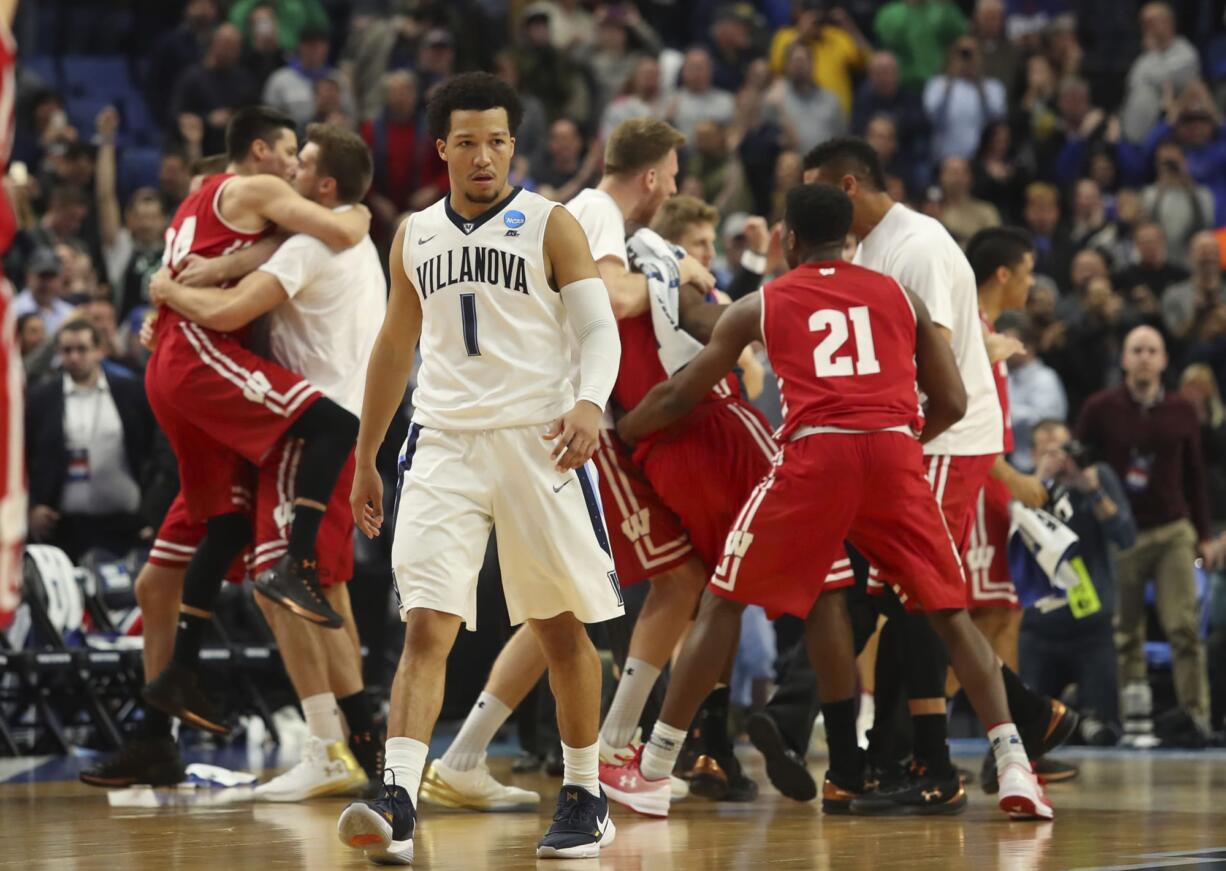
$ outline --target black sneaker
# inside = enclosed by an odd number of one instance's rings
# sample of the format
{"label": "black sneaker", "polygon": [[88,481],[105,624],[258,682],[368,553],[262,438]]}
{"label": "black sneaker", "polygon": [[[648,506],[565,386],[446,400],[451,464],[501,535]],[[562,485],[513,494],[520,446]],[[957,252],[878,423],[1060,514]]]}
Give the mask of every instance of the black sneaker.
{"label": "black sneaker", "polygon": [[255,590],[303,619],[333,629],[340,628],[344,622],[343,617],[332,608],[324,596],[319,581],[316,561],[292,561],[287,553],[270,568],[258,574],[253,582]]}
{"label": "black sneaker", "polygon": [[146,703],[168,715],[179,718],[182,722],[219,735],[229,735],[231,728],[223,724],[221,714],[202,689],[196,672],[172,661],[165,670],[143,688],[142,695]]}
{"label": "black sneaker", "polygon": [[1018,726],[1028,756],[1033,760],[1039,758],[1065,743],[1076,733],[1080,720],[1080,713],[1055,699],[1051,699],[1049,708],[1039,722],[1027,723],[1025,730]]}
{"label": "black sneaker", "polygon": [[827,770],[823,780],[822,795],[822,810],[824,814],[843,815],[849,814],[852,803],[865,795],[869,790],[866,781],[866,771],[863,770],[853,778],[846,777],[832,770]]}
{"label": "black sneaker", "polygon": [[758,796],[758,784],[745,774],[734,752],[730,750],[725,754],[700,756],[693,767],[689,781],[691,794],[714,801],[733,802],[752,802]]}
{"label": "black sneaker", "polygon": [[368,778],[367,786],[360,794],[363,798],[376,799],[382,792],[381,774],[383,769],[383,755],[384,743],[382,735],[373,731],[359,733],[355,732],[350,735],[348,745],[354,757]]}
{"label": "black sneaker", "polygon": [[870,792],[881,789],[890,789],[906,781],[909,775],[909,766],[906,760],[878,763],[869,762],[865,775],[865,790]]}
{"label": "black sneaker", "polygon": [[516,774],[530,774],[539,772],[544,764],[544,760],[542,756],[528,751],[522,751],[512,765],[512,772]]}
{"label": "black sneaker", "polygon": [[994,752],[990,746],[981,765],[980,778],[980,784],[983,790],[986,794],[993,795],[999,791],[999,783]]}
{"label": "black sneaker", "polygon": [[598,858],[601,849],[614,841],[616,829],[611,819],[608,800],[602,788],[598,799],[581,786],[564,785],[560,791],[552,824],[538,844],[537,858]]}
{"label": "black sneaker", "polygon": [[564,761],[560,751],[551,750],[546,756],[544,760],[543,769],[545,774],[551,777],[563,777],[565,768]]}
{"label": "black sneaker", "polygon": [[1080,770],[1079,766],[1049,757],[1040,757],[1034,764],[1034,770],[1040,784],[1046,784],[1066,782],[1077,778]]}
{"label": "black sneaker", "polygon": [[916,815],[953,815],[963,813],[967,804],[967,796],[956,771],[951,770],[949,776],[937,777],[930,775],[922,765],[913,763],[908,779],[903,783],[884,789],[880,789],[867,793],[851,802],[850,813],[857,815],[880,816]]}
{"label": "black sneaker", "polygon": [[764,712],[751,714],[746,723],[748,736],[752,744],[764,756],[768,779],[781,794],[796,801],[811,801],[817,796],[817,785],[803,757],[788,745],[774,719]]}
{"label": "black sneaker", "polygon": [[176,742],[169,736],[131,738],[115,756],[80,772],[79,779],[87,785],[106,788],[123,788],[135,785],[166,786],[177,785],[185,779],[185,768]]}
{"label": "black sneaker", "polygon": [[342,843],[351,848],[363,850],[367,859],[377,864],[392,864],[411,865],[413,858],[413,837],[416,820],[415,809],[406,789],[393,783],[383,786],[380,797],[373,800],[361,800],[350,803],[343,811],[338,821],[338,835]]}

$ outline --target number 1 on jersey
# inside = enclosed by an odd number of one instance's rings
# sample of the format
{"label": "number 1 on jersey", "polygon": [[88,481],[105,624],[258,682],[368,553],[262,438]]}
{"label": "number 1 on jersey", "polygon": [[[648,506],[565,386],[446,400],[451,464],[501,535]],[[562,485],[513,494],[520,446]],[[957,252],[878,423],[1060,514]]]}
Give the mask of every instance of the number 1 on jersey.
{"label": "number 1 on jersey", "polygon": [[459,295],[465,347],[469,357],[481,355],[478,341],[475,293],[464,293]]}
{"label": "number 1 on jersey", "polygon": [[[825,330],[830,331],[814,350],[815,373],[820,377],[840,377],[877,374],[881,371],[879,362],[876,356],[868,306],[856,306],[846,313],[836,309],[817,310],[810,316],[809,329],[814,332]],[[834,356],[847,340],[849,332],[847,322],[850,316],[854,333],[855,359],[848,355]]]}

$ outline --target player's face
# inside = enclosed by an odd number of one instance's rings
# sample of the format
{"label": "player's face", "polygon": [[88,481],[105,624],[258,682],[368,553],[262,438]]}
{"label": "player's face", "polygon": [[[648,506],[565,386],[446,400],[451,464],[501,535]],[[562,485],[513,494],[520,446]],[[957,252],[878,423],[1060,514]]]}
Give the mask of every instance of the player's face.
{"label": "player's face", "polygon": [[258,172],[279,176],[288,182],[293,182],[299,165],[297,136],[293,130],[283,129],[280,135],[271,146],[262,149],[258,156],[257,165]]}
{"label": "player's face", "polygon": [[644,181],[647,191],[646,196],[641,208],[641,215],[631,216],[643,224],[649,224],[663,203],[677,192],[676,179],[679,167],[677,154],[674,148],[653,167],[645,173]]}
{"label": "player's face", "polygon": [[292,183],[301,197],[317,202],[319,198],[319,178],[317,170],[318,158],[318,147],[314,142],[306,144],[299,155],[298,171]]}
{"label": "player's face", "polygon": [[688,254],[693,257],[705,268],[709,269],[715,257],[715,226],[709,223],[699,223],[688,226],[681,234],[678,243]]}
{"label": "player's face", "polygon": [[1029,293],[1035,282],[1034,275],[1034,256],[1032,252],[1026,252],[1021,262],[1010,271],[1010,278],[1005,288],[1004,301],[1004,310],[1019,310],[1024,309]]}
{"label": "player's face", "polygon": [[506,110],[500,107],[481,111],[470,110],[452,111],[451,126],[447,139],[438,143],[438,154],[447,163],[451,189],[472,203],[494,203],[506,189],[510,163],[514,153],[515,138],[510,134]]}

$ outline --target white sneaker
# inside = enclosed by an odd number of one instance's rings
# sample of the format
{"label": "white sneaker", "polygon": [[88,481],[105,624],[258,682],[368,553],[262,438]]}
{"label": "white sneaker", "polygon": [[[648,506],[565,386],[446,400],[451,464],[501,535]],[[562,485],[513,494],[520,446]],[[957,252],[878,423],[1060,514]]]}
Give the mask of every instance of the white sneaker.
{"label": "white sneaker", "polygon": [[431,762],[422,781],[419,794],[421,798],[441,806],[490,812],[528,810],[535,811],[540,802],[540,795],[534,792],[502,784],[491,775],[482,754],[480,761],[472,770],[460,771],[448,766],[439,758]]}
{"label": "white sneaker", "polygon": [[346,794],[358,791],[367,786],[367,777],[343,740],[328,744],[318,737],[308,736],[303,742],[301,759],[294,767],[255,789],[256,801],[295,802],[319,796]]}
{"label": "white sneaker", "polygon": [[1050,820],[1054,818],[1054,810],[1036,776],[1030,768],[1018,762],[1009,762],[999,773],[999,782],[1000,788],[998,802],[1000,808],[1014,820]]}

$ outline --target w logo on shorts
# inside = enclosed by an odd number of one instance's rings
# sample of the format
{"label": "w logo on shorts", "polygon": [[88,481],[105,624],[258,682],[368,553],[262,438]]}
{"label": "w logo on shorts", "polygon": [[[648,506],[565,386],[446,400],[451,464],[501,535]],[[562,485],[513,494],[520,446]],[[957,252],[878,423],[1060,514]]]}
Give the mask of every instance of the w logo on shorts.
{"label": "w logo on shorts", "polygon": [[725,543],[724,554],[711,580],[711,584],[730,591],[734,588],[740,561],[745,555],[754,540],[754,534],[745,530],[735,529],[729,533]]}
{"label": "w logo on shorts", "polygon": [[754,534],[745,530],[734,530],[729,533],[725,543],[725,555],[731,555],[738,559],[744,556],[754,539]]}
{"label": "w logo on shorts", "polygon": [[648,508],[643,508],[624,520],[621,525],[622,532],[629,541],[636,542],[650,532],[650,517]]}
{"label": "w logo on shorts", "polygon": [[263,372],[256,370],[247,372],[243,387],[243,394],[245,399],[260,404],[265,404],[267,395],[272,388],[270,381]]}

